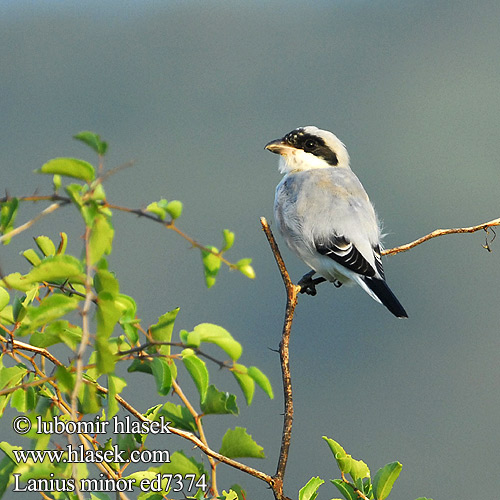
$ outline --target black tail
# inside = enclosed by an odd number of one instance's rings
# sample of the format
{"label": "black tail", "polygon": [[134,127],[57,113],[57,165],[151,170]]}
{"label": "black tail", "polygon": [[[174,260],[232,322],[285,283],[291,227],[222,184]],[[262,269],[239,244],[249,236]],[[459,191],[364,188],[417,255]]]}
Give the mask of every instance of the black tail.
{"label": "black tail", "polygon": [[363,279],[366,284],[375,295],[388,310],[398,318],[407,318],[408,316],[405,310],[384,280],[365,276]]}

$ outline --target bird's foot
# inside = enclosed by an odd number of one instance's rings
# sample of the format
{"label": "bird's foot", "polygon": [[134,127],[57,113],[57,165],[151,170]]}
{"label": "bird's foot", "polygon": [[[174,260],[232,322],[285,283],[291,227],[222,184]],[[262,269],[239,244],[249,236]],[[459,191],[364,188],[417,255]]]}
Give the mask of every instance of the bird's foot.
{"label": "bird's foot", "polygon": [[334,282],[333,280],[333,284],[336,288],[340,288],[341,287],[343,283],[341,281],[337,280],[335,280]]}
{"label": "bird's foot", "polygon": [[301,294],[305,293],[309,295],[314,296],[317,294],[316,285],[327,280],[322,277],[314,279],[312,278],[316,271],[311,271],[305,274],[300,280],[297,284],[301,287],[300,292]]}

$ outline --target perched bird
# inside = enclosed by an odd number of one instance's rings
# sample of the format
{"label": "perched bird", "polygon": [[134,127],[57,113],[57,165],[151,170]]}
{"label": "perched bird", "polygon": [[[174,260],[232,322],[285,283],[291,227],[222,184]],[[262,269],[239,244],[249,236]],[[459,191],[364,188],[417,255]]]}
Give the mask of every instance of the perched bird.
{"label": "perched bird", "polygon": [[[332,133],[313,126],[296,128],[281,139],[270,141],[264,148],[280,155],[279,170],[284,176],[276,189],[274,212],[279,229],[290,249],[312,269],[299,283],[305,292],[315,296],[315,284],[326,280],[334,283],[338,287],[345,283],[357,283],[374,299],[388,308],[391,313],[400,318],[407,318],[407,313],[386,283],[381,259],[379,223],[375,211],[363,186],[350,167],[348,153],[343,143]],[[322,278],[312,279],[314,273],[318,273]]]}

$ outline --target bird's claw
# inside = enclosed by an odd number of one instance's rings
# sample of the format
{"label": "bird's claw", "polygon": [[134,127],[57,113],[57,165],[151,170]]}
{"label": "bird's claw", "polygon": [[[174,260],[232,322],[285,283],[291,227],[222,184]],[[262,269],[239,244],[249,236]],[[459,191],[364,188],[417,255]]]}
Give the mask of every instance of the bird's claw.
{"label": "bird's claw", "polygon": [[317,294],[316,285],[324,281],[326,281],[325,278],[321,277],[314,279],[312,278],[316,271],[311,271],[305,274],[300,280],[297,284],[301,287],[300,292],[301,294],[305,293],[309,295],[314,296]]}
{"label": "bird's claw", "polygon": [[315,285],[312,281],[310,284],[306,285],[300,285],[301,287],[300,292],[301,294],[305,293],[312,296],[315,296],[317,293]]}
{"label": "bird's claw", "polygon": [[317,294],[314,281],[311,277],[315,274],[314,271],[310,271],[303,276],[298,283],[298,287],[299,285],[301,287],[300,292],[301,294],[305,293],[313,296]]}

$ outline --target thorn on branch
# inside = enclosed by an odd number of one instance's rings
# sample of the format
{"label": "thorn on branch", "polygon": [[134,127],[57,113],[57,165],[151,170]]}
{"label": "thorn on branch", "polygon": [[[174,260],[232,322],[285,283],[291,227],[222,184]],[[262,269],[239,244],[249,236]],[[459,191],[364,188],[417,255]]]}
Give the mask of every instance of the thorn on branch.
{"label": "thorn on branch", "polygon": [[[490,248],[491,243],[495,240],[496,236],[496,232],[494,231],[493,227],[485,227],[484,230],[486,234],[485,239],[485,243],[482,247],[491,253],[492,251],[491,246]],[[493,234],[493,235],[489,241],[488,242],[488,238],[490,235],[489,233],[490,229]]]}

